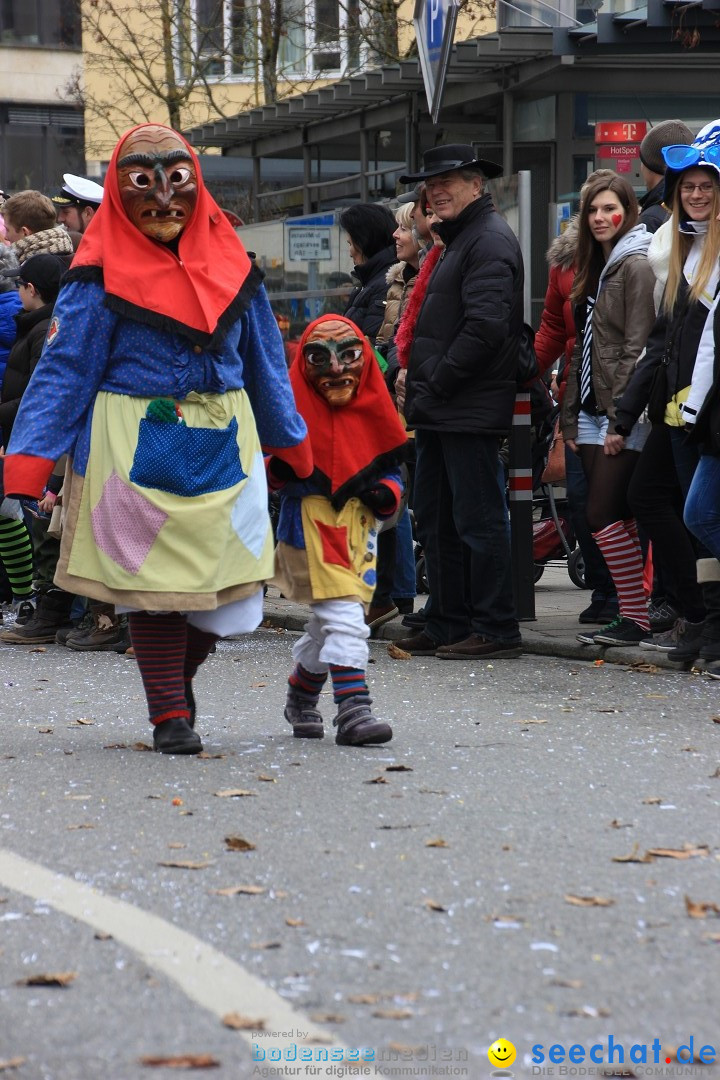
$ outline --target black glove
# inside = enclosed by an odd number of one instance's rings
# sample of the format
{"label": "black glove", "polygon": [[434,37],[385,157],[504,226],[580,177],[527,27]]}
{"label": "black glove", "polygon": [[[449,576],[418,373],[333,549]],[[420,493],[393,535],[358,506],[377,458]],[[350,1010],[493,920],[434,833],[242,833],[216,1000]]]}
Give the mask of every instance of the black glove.
{"label": "black glove", "polygon": [[382,515],[390,514],[395,510],[396,504],[396,497],[393,491],[382,483],[359,494],[361,500],[372,512]]}
{"label": "black glove", "polygon": [[291,466],[277,456],[272,456],[267,465],[267,471],[268,485],[271,491],[277,490],[283,487],[286,483],[298,479]]}

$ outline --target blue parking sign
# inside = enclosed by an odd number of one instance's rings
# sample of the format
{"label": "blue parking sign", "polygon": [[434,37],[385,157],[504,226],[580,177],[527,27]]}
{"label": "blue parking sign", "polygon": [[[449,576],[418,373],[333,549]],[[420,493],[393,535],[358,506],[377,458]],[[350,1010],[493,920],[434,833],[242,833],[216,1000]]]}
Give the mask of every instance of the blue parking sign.
{"label": "blue parking sign", "polygon": [[428,105],[433,122],[437,123],[454,36],[458,10],[458,0],[415,0],[414,20],[419,56]]}

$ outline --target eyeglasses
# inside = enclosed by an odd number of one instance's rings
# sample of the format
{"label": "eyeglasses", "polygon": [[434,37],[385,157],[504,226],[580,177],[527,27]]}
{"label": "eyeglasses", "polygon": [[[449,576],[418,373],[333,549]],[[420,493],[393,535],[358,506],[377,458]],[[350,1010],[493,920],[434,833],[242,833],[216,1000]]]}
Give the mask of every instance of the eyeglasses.
{"label": "eyeglasses", "polygon": [[662,155],[668,168],[678,170],[690,167],[700,162],[704,162],[720,168],[720,144],[715,144],[703,149],[683,144],[675,144],[662,148]]}
{"label": "eyeglasses", "polygon": [[704,195],[712,193],[714,185],[710,182],[705,182],[698,184],[693,184],[689,182],[685,182],[680,185],[680,190],[683,195],[692,195],[697,191]]}

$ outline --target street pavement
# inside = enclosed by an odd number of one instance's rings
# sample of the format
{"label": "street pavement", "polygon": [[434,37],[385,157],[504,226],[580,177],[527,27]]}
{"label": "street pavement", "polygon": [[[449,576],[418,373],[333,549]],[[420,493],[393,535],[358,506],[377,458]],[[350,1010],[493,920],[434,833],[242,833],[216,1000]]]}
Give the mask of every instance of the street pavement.
{"label": "street pavement", "polygon": [[[262,1076],[490,1077],[487,1049],[499,1037],[515,1045],[514,1076],[541,1075],[551,1045],[587,1055],[593,1045],[623,1044],[626,1070],[631,1046],[662,1046],[661,1064],[633,1064],[625,1075],[695,1075],[677,1063],[677,1047],[720,1046],[717,992],[720,951],[718,683],[700,675],[648,665],[638,668],[639,650],[597,654],[571,642],[586,600],[560,567],[549,569],[537,587],[537,622],[522,625],[528,651],[518,660],[472,663],[425,657],[394,661],[384,640],[371,642],[370,686],[378,715],[391,721],[396,737],[386,746],[356,749],[333,744],[331,695],[320,699],[328,730],[322,742],[295,741],[281,713],[294,630],[303,612],[277,597],[267,598],[267,627],[245,638],[220,643],[196,680],[204,756],[179,759],[153,754],[137,668],[126,656],[0,644],[4,721],[0,769],[0,1068],[13,1080],[137,1080],[168,1075],[211,1075],[233,1080]],[[619,1075],[610,1064],[572,1074],[566,1060],[545,1075]],[[720,1076],[713,1064],[696,1067],[699,1078]]]}

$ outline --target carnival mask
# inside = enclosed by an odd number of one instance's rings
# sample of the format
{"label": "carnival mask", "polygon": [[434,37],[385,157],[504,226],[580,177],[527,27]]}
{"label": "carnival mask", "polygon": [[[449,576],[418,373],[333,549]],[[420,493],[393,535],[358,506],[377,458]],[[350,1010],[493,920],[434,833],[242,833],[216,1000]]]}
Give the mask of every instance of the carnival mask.
{"label": "carnival mask", "polygon": [[197,178],[196,169],[188,148],[177,133],[158,125],[147,125],[126,137],[118,156],[117,169],[120,194],[125,211],[130,221],[145,235],[152,239],[165,243],[172,241],[179,235],[190,219],[197,203]]}
{"label": "carnival mask", "polygon": [[347,405],[356,395],[365,360],[363,340],[343,321],[333,319],[326,321],[315,327],[303,347],[303,356],[308,380],[316,393],[323,397],[330,406],[336,408]]}

